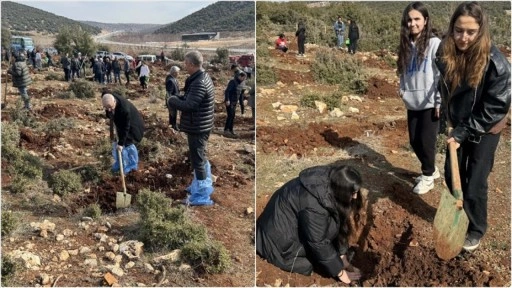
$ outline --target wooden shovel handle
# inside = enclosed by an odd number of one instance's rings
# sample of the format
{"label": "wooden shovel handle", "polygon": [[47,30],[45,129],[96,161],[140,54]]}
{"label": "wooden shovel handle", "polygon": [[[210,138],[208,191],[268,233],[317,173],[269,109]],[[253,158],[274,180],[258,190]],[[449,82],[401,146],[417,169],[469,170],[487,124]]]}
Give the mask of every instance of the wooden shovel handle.
{"label": "wooden shovel handle", "polygon": [[122,158],[122,154],[121,151],[118,150],[117,147],[115,149],[117,150],[119,162],[120,164],[120,170],[122,182],[123,190],[124,194],[128,193],[127,192],[125,184],[124,170]]}
{"label": "wooden shovel handle", "polygon": [[452,193],[454,193],[454,197],[459,200],[457,206],[461,205],[462,207],[462,199],[463,201],[462,193],[460,176],[458,162],[456,147],[456,142],[452,142],[448,145],[450,157],[450,164],[452,183]]}

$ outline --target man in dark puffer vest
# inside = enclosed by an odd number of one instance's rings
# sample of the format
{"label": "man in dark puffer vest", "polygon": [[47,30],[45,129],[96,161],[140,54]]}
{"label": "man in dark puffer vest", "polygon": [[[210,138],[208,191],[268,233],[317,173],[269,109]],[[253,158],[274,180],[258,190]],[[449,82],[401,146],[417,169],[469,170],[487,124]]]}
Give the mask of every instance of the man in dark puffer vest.
{"label": "man in dark puffer vest", "polygon": [[30,97],[28,95],[27,90],[27,86],[31,84],[32,82],[31,76],[29,74],[29,70],[26,61],[25,56],[21,52],[16,52],[14,56],[15,57],[15,61],[12,66],[7,72],[12,75],[13,87],[17,87],[19,91],[20,95],[24,102],[24,109],[31,109],[30,101]]}
{"label": "man in dark puffer vest", "polygon": [[196,50],[186,53],[184,63],[185,69],[190,75],[185,82],[184,95],[183,99],[173,95],[168,100],[168,107],[175,108],[182,111],[180,122],[180,131],[187,133],[191,161],[194,171],[194,178],[191,185],[186,189],[190,194],[186,201],[186,205],[212,205],[213,203],[209,196],[213,193],[213,188],[209,161],[206,159],[205,150],[210,133],[214,125],[214,85],[209,75],[202,69],[203,59],[202,54]]}

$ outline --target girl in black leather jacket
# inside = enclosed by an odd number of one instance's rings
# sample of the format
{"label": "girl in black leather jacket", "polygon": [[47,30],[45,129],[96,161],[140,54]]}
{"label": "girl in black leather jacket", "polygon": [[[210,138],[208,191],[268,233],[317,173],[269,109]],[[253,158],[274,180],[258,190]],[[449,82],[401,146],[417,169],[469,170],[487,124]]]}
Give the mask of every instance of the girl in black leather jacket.
{"label": "girl in black leather jacket", "polygon": [[[441,73],[441,79],[439,85],[443,102],[442,106],[449,127],[453,128],[448,134],[448,143],[457,142],[457,150],[464,201],[464,209],[470,221],[465,242],[463,248],[467,251],[473,251],[479,246],[480,240],[487,230],[487,208],[488,186],[487,180],[494,162],[494,156],[500,137],[501,130],[504,126],[505,117],[510,108],[511,97],[510,88],[510,64],[497,48],[491,44],[488,20],[480,5],[475,2],[466,2],[459,5],[451,18],[447,36],[440,45],[437,55],[436,63]],[[447,151],[445,170],[446,183],[451,187],[451,172],[449,168],[449,151]]]}

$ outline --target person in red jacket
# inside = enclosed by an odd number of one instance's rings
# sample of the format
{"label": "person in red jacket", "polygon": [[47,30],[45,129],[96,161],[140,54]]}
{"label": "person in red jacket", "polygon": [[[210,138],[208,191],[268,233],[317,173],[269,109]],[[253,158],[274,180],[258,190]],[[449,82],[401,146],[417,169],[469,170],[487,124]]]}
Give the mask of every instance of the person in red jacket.
{"label": "person in red jacket", "polygon": [[285,37],[286,36],[282,33],[277,36],[280,36],[276,39],[275,44],[275,48],[282,51],[286,53],[288,49],[287,44]]}

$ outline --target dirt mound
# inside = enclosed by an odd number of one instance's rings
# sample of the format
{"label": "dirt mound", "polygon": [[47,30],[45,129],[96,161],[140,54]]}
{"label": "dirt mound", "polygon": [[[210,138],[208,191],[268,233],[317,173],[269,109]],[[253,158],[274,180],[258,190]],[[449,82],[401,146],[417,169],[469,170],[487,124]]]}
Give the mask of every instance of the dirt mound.
{"label": "dirt mound", "polygon": [[398,97],[397,95],[398,87],[387,82],[386,80],[373,77],[368,80],[368,90],[366,94],[367,97],[372,100],[390,98]]}

